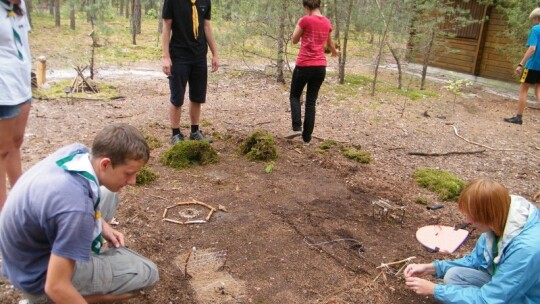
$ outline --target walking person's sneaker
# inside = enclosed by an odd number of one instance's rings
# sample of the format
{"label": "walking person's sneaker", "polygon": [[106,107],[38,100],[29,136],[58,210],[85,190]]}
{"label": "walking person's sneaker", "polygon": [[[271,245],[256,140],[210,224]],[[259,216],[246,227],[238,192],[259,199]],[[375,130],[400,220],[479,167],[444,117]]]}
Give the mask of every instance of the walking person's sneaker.
{"label": "walking person's sneaker", "polygon": [[292,139],[302,135],[302,131],[298,131],[292,130],[284,136],[287,139]]}
{"label": "walking person's sneaker", "polygon": [[190,133],[189,139],[192,140],[207,141],[208,143],[212,143],[213,141],[213,139],[209,137],[205,137],[199,129],[198,131]]}
{"label": "walking person's sneaker", "polygon": [[504,121],[510,123],[517,124],[521,125],[523,122],[522,118],[521,117],[513,116],[515,117],[508,118],[504,118]]}
{"label": "walking person's sneaker", "polygon": [[171,137],[171,144],[173,145],[184,140],[184,136],[181,134],[176,134]]}
{"label": "walking person's sneaker", "polygon": [[303,146],[306,147],[310,146],[310,142],[303,141]]}

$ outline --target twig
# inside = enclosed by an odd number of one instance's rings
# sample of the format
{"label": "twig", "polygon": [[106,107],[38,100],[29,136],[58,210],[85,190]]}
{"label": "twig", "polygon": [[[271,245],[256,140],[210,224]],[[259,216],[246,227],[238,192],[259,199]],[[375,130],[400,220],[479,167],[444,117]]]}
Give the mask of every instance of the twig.
{"label": "twig", "polygon": [[188,254],[187,259],[186,257],[184,272],[184,276],[189,278],[193,277],[189,274],[188,275],[187,269],[188,267],[188,263],[193,251],[195,251],[195,247],[192,247],[192,248]]}
{"label": "twig", "polygon": [[376,269],[382,268],[386,268],[391,265],[400,264],[400,263],[409,262],[417,257],[413,256],[402,260],[388,263],[381,263],[381,265],[375,268],[378,268]]}
{"label": "twig", "polygon": [[177,224],[184,225],[185,223],[179,221],[166,218],[165,218],[163,219],[162,220],[162,221],[169,222]]}
{"label": "twig", "polygon": [[454,151],[442,153],[434,153],[414,152],[408,152],[409,155],[424,156],[441,156],[456,155],[473,154],[477,154],[485,152],[485,150],[478,150],[474,151]]}
{"label": "twig", "polygon": [[453,127],[454,131],[454,134],[458,137],[471,144],[483,147],[490,150],[497,151],[517,152],[519,152],[527,154],[536,158],[540,158],[540,157],[536,155],[529,152],[516,149],[499,149],[491,147],[478,143],[471,141],[465,138],[458,134],[458,130],[457,130],[456,126],[452,125],[450,126]]}

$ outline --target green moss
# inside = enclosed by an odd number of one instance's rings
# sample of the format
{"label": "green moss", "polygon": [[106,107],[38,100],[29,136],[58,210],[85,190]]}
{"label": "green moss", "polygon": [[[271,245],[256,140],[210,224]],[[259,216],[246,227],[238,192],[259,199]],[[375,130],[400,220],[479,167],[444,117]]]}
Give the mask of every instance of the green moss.
{"label": "green moss", "polygon": [[209,127],[213,124],[211,122],[205,119],[202,119],[201,123],[200,123],[202,127]]}
{"label": "green moss", "polygon": [[240,153],[246,156],[249,160],[262,161],[269,161],[278,159],[278,154],[275,143],[274,138],[267,132],[263,130],[259,130],[254,132],[247,137],[242,143],[240,149]]}
{"label": "green moss", "polygon": [[426,199],[422,198],[417,198],[415,201],[415,203],[422,205],[427,205],[428,203],[428,201]]}
{"label": "green moss", "polygon": [[162,146],[162,143],[155,137],[150,135],[146,135],[145,138],[146,141],[150,149],[153,150]]}
{"label": "green moss", "polygon": [[421,186],[426,188],[438,194],[440,199],[444,201],[456,200],[459,196],[466,183],[462,180],[450,173],[446,171],[428,168],[420,168],[414,172],[413,177],[416,182]]}
{"label": "green moss", "polygon": [[207,164],[216,163],[219,159],[217,152],[208,142],[204,141],[185,140],[174,145],[165,152],[162,158],[163,165],[175,168],[179,168],[181,169],[186,168],[191,165],[205,165]]}
{"label": "green moss", "polygon": [[265,169],[264,169],[266,173],[271,173],[275,170],[276,166],[276,163],[273,161],[268,162],[265,166]]}
{"label": "green moss", "polygon": [[108,100],[119,96],[119,93],[116,87],[106,83],[92,81],[88,79],[89,82],[97,87],[97,93],[85,92],[80,92],[76,93],[66,94],[65,90],[71,87],[73,81],[69,80],[57,82],[51,82],[49,88],[34,89],[33,96],[38,99],[53,99],[64,98],[69,101],[70,97],[74,98],[103,99]]}
{"label": "green moss", "polygon": [[337,141],[328,139],[329,140],[325,140],[324,142],[320,144],[318,148],[322,150],[328,150],[335,146],[339,145],[339,143]]}
{"label": "green moss", "polygon": [[147,184],[154,181],[158,178],[158,174],[152,169],[149,167],[145,165],[137,172],[136,177],[136,184],[142,185]]}
{"label": "green moss", "polygon": [[372,162],[372,158],[370,153],[366,151],[363,151],[352,148],[347,149],[343,150],[343,155],[348,158],[357,162],[365,164],[368,164]]}

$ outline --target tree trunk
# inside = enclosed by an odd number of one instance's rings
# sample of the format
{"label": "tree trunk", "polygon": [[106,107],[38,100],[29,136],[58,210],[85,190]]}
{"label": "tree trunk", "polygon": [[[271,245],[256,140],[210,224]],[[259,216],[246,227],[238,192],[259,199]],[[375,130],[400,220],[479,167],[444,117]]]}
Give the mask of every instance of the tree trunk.
{"label": "tree trunk", "polygon": [[70,28],[71,30],[75,30],[76,29],[76,25],[75,8],[75,0],[70,0]]}
{"label": "tree trunk", "polygon": [[421,81],[420,90],[424,90],[425,88],[425,83],[429,61],[431,55],[431,51],[434,43],[435,37],[435,32],[434,30],[430,33],[430,37],[426,51],[424,55],[423,67],[422,68]]}
{"label": "tree trunk", "polygon": [[398,89],[402,90],[402,74],[403,76],[402,69],[401,60],[398,51],[392,47],[392,45],[387,41],[386,43],[396,63],[398,71]]}
{"label": "tree trunk", "polygon": [[380,12],[381,17],[384,22],[384,27],[385,25],[384,31],[382,36],[379,40],[379,47],[375,65],[374,73],[374,77],[372,83],[371,97],[375,95],[376,85],[378,74],[378,70],[383,53],[384,47],[386,43],[386,38],[388,34],[390,22],[390,18],[393,16],[394,8],[396,3],[392,1],[390,12],[388,16],[388,20],[386,20],[382,7],[377,0],[376,3]]}
{"label": "tree trunk", "polygon": [[60,5],[60,0],[55,0],[54,10],[55,14],[55,27],[60,27],[61,25]]}
{"label": "tree trunk", "polygon": [[142,15],[141,0],[135,0],[134,2],[133,15],[135,18],[136,33],[139,34],[141,34],[141,27]]}
{"label": "tree trunk", "polygon": [[343,47],[341,51],[341,59],[339,63],[339,82],[340,84],[344,84],[345,74],[345,68],[347,55],[347,51],[348,37],[350,25],[353,6],[355,0],[349,0],[349,4],[346,17],[346,21],[345,25],[343,41]]}
{"label": "tree trunk", "polygon": [[131,15],[130,12],[131,12],[130,8],[131,6],[129,5],[133,2],[129,0],[126,0],[125,7],[125,15],[126,19],[129,19]]}
{"label": "tree trunk", "polygon": [[49,14],[52,16],[54,16],[54,1],[56,0],[49,0],[48,2]]}
{"label": "tree trunk", "polygon": [[282,0],[282,13],[280,14],[279,21],[278,44],[277,64],[276,77],[276,81],[281,83],[285,83],[284,75],[283,70],[284,64],[285,32],[285,25],[287,14],[287,0]]}
{"label": "tree trunk", "polygon": [[160,35],[162,33],[163,25],[163,20],[162,15],[164,3],[164,0],[162,0],[160,6],[158,14],[158,20],[159,20],[158,24],[158,28],[157,30]]}
{"label": "tree trunk", "polygon": [[26,13],[27,18],[31,28],[33,27],[32,22],[31,14],[32,14],[33,9],[32,0],[27,0],[26,2],[25,0],[26,8],[27,12]]}
{"label": "tree trunk", "polygon": [[[333,18],[335,22],[334,37],[335,42],[336,40],[336,48],[340,49],[341,51],[341,43],[340,39],[341,39],[340,35],[341,35],[340,31],[339,14],[339,10],[337,0],[334,0],[334,8],[333,12],[334,14]],[[341,52],[338,58],[338,81],[339,85],[344,83],[344,78],[340,73],[341,71],[339,67],[341,67],[342,58],[343,54]]]}
{"label": "tree trunk", "polygon": [[118,14],[119,16],[123,16],[124,14],[124,0],[119,0],[119,7]]}
{"label": "tree trunk", "polygon": [[[140,24],[140,8],[141,10],[140,4],[140,0],[132,0],[132,7],[130,27],[130,32],[132,36],[132,44],[134,45],[138,44],[136,42],[136,36],[139,32],[138,24]],[[139,11],[137,14],[137,10]]]}

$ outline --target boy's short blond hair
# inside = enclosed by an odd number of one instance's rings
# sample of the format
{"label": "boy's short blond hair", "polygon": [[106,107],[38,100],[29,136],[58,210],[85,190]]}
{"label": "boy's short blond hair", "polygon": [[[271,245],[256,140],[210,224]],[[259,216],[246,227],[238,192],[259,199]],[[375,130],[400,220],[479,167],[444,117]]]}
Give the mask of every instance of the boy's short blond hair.
{"label": "boy's short blond hair", "polygon": [[536,8],[530,13],[529,18],[531,20],[537,19],[540,18],[540,7]]}

